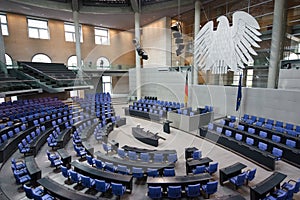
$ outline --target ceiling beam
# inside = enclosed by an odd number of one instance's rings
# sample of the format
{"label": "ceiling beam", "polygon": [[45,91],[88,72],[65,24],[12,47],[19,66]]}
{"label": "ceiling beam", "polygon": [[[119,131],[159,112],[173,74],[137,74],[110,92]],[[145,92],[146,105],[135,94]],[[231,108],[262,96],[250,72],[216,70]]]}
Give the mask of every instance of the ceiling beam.
{"label": "ceiling beam", "polygon": [[137,1],[138,0],[130,0],[131,4],[131,6],[134,12],[139,12],[139,5]]}
{"label": "ceiling beam", "polygon": [[185,0],[180,2],[180,5],[178,5],[178,1],[171,1],[161,2],[149,5],[146,5],[142,6],[142,13],[150,13],[156,11],[172,9],[177,8],[180,6],[181,7],[189,6],[194,5],[194,0]]}
{"label": "ceiling beam", "polygon": [[56,10],[67,11],[72,11],[72,9],[71,4],[67,3],[55,2],[56,1],[42,0],[44,1],[38,0],[11,0],[9,1],[17,3],[19,4],[28,5],[36,7],[52,9]]}
{"label": "ceiling beam", "polygon": [[80,13],[93,14],[133,14],[133,12],[132,8],[128,6],[129,7],[106,7],[88,6],[82,6],[80,9]]}

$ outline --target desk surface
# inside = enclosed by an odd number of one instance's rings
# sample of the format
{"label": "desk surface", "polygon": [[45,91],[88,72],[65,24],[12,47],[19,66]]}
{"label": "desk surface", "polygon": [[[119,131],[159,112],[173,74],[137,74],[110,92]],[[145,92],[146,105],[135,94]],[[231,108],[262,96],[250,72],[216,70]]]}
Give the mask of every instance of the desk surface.
{"label": "desk surface", "polygon": [[83,193],[76,192],[76,191],[66,187],[58,183],[47,177],[38,180],[38,183],[42,185],[47,192],[48,192],[53,196],[63,199],[72,200],[79,200],[86,199],[84,200],[95,199],[104,199],[106,198],[97,197],[89,195],[86,195]]}
{"label": "desk surface", "polygon": [[169,154],[174,154],[174,153],[176,154],[177,153],[176,150],[162,150],[148,149],[133,147],[126,145],[125,144],[122,148],[126,151],[133,151],[137,153],[150,153],[148,154],[154,153]]}
{"label": "desk surface", "polygon": [[95,152],[95,156],[103,162],[109,162],[113,163],[116,167],[118,164],[123,165],[124,165],[130,168],[134,167],[138,167],[143,168],[144,172],[148,168],[162,169],[166,168],[175,167],[174,163],[161,163],[147,162],[143,162],[139,160],[133,161],[122,159],[116,157],[108,156],[98,151],[99,152]]}
{"label": "desk surface", "polygon": [[77,161],[72,161],[71,165],[75,168],[75,171],[78,170],[82,173],[84,172],[85,174],[83,175],[87,175],[91,177],[92,178],[102,179],[109,180],[109,182],[124,183],[131,183],[133,178],[131,175],[123,175],[121,174],[104,171],[82,164],[81,164]]}
{"label": "desk surface", "polygon": [[24,158],[26,165],[27,171],[28,169],[29,174],[33,174],[36,173],[41,172],[41,171],[36,162],[34,156],[29,156]]}
{"label": "desk surface", "polygon": [[282,181],[288,176],[279,172],[274,172],[273,174],[266,179],[256,185],[252,187],[251,186],[251,190],[256,191],[254,192],[260,195],[263,195],[271,190],[282,182]]}
{"label": "desk surface", "polygon": [[207,173],[205,173],[201,174],[188,176],[183,176],[165,177],[158,177],[152,178],[154,177],[148,177],[147,180],[147,184],[150,185],[185,185],[197,183],[202,182],[208,182],[211,177],[211,175]]}
{"label": "desk surface", "polygon": [[221,170],[224,174],[228,175],[226,174],[231,174],[241,170],[247,167],[247,166],[239,162],[238,162],[234,164],[224,168],[220,169],[220,172]]}
{"label": "desk surface", "polygon": [[186,161],[186,164],[189,166],[193,166],[204,165],[209,164],[207,163],[214,161],[207,157],[203,157],[205,158],[201,158],[200,160],[190,160]]}

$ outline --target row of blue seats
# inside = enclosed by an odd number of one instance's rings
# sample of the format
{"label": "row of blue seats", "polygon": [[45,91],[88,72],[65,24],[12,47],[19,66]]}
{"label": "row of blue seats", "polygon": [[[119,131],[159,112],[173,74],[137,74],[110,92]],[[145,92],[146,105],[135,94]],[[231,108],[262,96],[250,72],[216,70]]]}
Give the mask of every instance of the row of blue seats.
{"label": "row of blue seats", "polygon": [[163,115],[163,110],[156,110],[144,108],[144,109],[141,107],[139,107],[139,108],[135,106],[129,105],[129,109],[133,110],[137,110],[145,112],[147,112],[151,113],[158,114],[161,116]]}
{"label": "row of blue seats", "polygon": [[99,192],[103,192],[101,193],[107,192],[110,188],[114,195],[121,196],[126,192],[126,186],[124,186],[121,184],[112,182],[110,183],[106,182],[103,180],[93,179],[87,176],[85,176],[74,171],[72,169],[68,170],[66,167],[62,166],[61,165],[61,169],[62,175],[73,183],[81,184],[83,186],[87,188],[93,188],[97,190]]}
{"label": "row of blue seats", "polygon": [[[262,117],[252,116],[251,117],[247,114],[244,114],[244,115],[241,119],[246,122],[250,124],[252,124],[256,122],[259,122],[258,125],[268,124],[272,126],[284,128],[288,130],[295,130],[295,131],[300,133],[300,127],[299,125],[295,125],[290,123],[285,123],[281,121],[276,121],[272,119],[266,119]],[[234,116],[232,116],[233,121],[234,120]]]}
{"label": "row of blue seats", "polygon": [[296,181],[292,179],[287,182],[285,182],[280,186],[282,187],[277,188],[273,191],[268,194],[263,200],[293,200],[293,198],[294,194],[298,193],[300,188],[300,179],[299,179]]}
{"label": "row of blue seats", "polygon": [[31,178],[28,173],[25,162],[22,160],[20,160],[16,161],[15,158],[12,158],[11,161],[11,168],[17,184],[23,184],[31,180]]}
{"label": "row of blue seats", "polygon": [[[242,135],[238,133],[235,134],[235,139],[238,141],[244,142],[249,145],[252,146],[254,145],[254,139],[250,137],[246,137],[244,140]],[[274,147],[273,148],[271,153],[275,156],[277,160],[280,160],[282,156],[283,152],[284,151],[278,148]],[[257,148],[263,151],[267,151],[268,147],[267,143],[261,142],[259,140]],[[228,130],[225,130],[225,135],[228,137],[232,137],[232,131]],[[216,130],[216,132],[221,134],[222,133],[222,129],[221,127],[217,127]],[[208,128],[209,130],[213,130],[213,128],[212,124],[209,124]]]}
{"label": "row of blue seats", "polygon": [[39,187],[34,188],[26,185],[25,183],[23,186],[23,188],[24,190],[27,198],[31,199],[40,200],[54,200],[55,198],[49,194],[46,193],[43,188],[39,186]]}
{"label": "row of blue seats", "polygon": [[[205,198],[209,198],[210,195],[215,193],[217,192],[218,182],[216,181],[211,181],[213,182],[209,182],[206,184],[202,184],[202,186],[199,182],[198,184],[188,185],[184,188],[181,187],[183,186],[168,186],[167,189],[167,197],[173,199],[178,199],[182,197],[182,193],[184,192],[187,197],[192,198],[196,197],[196,198],[201,196],[201,192],[203,194]],[[162,186],[150,186],[149,185],[147,194],[149,198],[156,199],[161,199],[163,196],[163,191],[161,187]]]}
{"label": "row of blue seats", "polygon": [[6,132],[2,133],[0,140],[0,145],[1,145],[7,141],[8,139],[12,138],[16,135],[20,133],[20,131],[25,131],[27,129],[26,124],[21,124],[23,125],[18,126],[12,130],[10,130],[6,133],[4,133]]}
{"label": "row of blue seats", "polygon": [[[129,151],[126,153],[124,149],[120,148],[118,148],[117,151],[118,156],[122,158],[127,158],[134,161],[139,159],[143,162],[150,162],[150,157],[149,153],[145,152],[143,153],[139,153],[139,154],[134,151]],[[165,162],[163,154],[159,153],[155,153],[153,157],[152,163],[153,162],[159,163],[166,162],[173,163],[177,162],[178,158],[176,153],[172,153],[167,155],[167,159]],[[105,143],[103,143],[103,146],[104,150],[111,151],[112,147],[109,145]]]}
{"label": "row of blue seats", "polygon": [[18,148],[20,153],[25,155],[26,154],[30,152],[30,143],[31,143],[42,134],[46,131],[46,129],[44,125],[40,127],[36,127],[38,128],[36,130],[31,132],[30,134],[26,135],[25,139],[21,139],[23,140],[18,144]]}
{"label": "row of blue seats", "polygon": [[243,185],[246,184],[248,185],[248,182],[253,180],[255,177],[256,172],[256,168],[255,168],[251,170],[248,170],[237,175],[229,179],[229,183],[230,181],[234,186],[235,189],[239,189],[237,188]]}
{"label": "row of blue seats", "polygon": [[[285,145],[289,146],[287,147],[295,148],[296,146],[296,141],[289,139],[287,139]],[[272,135],[272,141],[279,143],[281,143],[281,137],[277,135]],[[267,138],[267,132],[263,131],[259,131],[259,136],[263,138]],[[249,127],[248,129],[248,133],[252,134],[256,134],[254,133],[256,132],[254,128]],[[238,125],[237,128],[239,130],[244,131],[244,126],[242,125]],[[235,127],[235,124],[232,122],[231,123],[230,121],[229,126],[233,128]],[[224,125],[225,123],[225,122],[221,120],[220,123]],[[294,136],[293,134],[292,136]]]}

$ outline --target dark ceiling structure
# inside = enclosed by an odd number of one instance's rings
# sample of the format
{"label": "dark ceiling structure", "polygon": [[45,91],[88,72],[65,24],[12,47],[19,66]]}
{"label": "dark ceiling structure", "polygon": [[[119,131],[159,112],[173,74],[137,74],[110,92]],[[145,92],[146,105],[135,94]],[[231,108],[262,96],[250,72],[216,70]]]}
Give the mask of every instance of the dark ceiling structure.
{"label": "dark ceiling structure", "polygon": [[140,12],[140,21],[141,27],[165,16],[171,17],[175,17],[182,13],[194,10],[194,0],[0,0],[0,12],[8,12],[21,14],[33,17],[52,19],[73,22],[72,10],[77,10],[79,13],[79,22],[83,24],[89,24],[91,25],[122,30],[129,30],[134,29],[134,12]]}

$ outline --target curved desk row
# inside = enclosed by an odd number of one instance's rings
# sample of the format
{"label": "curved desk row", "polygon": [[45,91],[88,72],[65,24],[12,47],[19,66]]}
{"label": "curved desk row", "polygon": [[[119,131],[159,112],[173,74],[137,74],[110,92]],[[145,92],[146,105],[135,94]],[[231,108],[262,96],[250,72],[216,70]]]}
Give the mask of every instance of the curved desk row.
{"label": "curved desk row", "polygon": [[95,196],[87,195],[81,192],[77,192],[77,191],[71,189],[64,186],[59,183],[56,182],[48,177],[44,177],[46,178],[39,179],[37,182],[44,188],[44,191],[52,196],[57,198],[61,200],[86,200],[103,199],[107,199],[105,198],[97,197]]}
{"label": "curved desk row", "polygon": [[76,172],[94,179],[105,180],[105,181],[110,183],[112,182],[116,183],[120,183],[127,187],[125,188],[130,191],[131,194],[133,187],[133,176],[129,175],[124,175],[116,173],[109,172],[107,171],[103,171],[93,167],[88,166],[84,164],[82,164],[77,161],[73,161],[71,164]]}
{"label": "curved desk row", "polygon": [[27,156],[29,157],[25,157],[25,159],[24,159],[28,173],[31,178],[31,182],[34,186],[35,184],[36,186],[37,180],[41,179],[41,174],[42,174],[41,170],[38,166],[34,157],[35,156]]}
{"label": "curved desk row", "polygon": [[299,167],[300,165],[300,160],[298,159],[300,155],[300,150],[295,148],[292,148],[284,144],[275,142],[268,138],[265,138],[261,137],[257,134],[251,134],[245,131],[242,131],[225,125],[215,124],[214,123],[214,127],[223,127],[222,134],[224,134],[226,129],[232,131],[232,137],[234,138],[237,133],[241,134],[243,138],[242,137],[242,141],[246,141],[246,137],[249,137],[254,139],[254,146],[258,146],[258,143],[261,142],[268,144],[267,151],[271,153],[273,148],[274,147],[278,148],[282,150],[283,150],[282,159],[283,160],[290,163],[295,166]]}
{"label": "curved desk row", "polygon": [[165,192],[166,190],[167,192],[167,187],[170,186],[181,186],[182,188],[183,189],[189,185],[201,183],[202,184],[206,184],[211,179],[211,175],[207,173],[203,173],[203,174],[192,175],[188,176],[183,176],[165,177],[149,177],[147,178],[147,182],[148,186],[161,186]]}
{"label": "curved desk row", "polygon": [[214,131],[207,130],[201,127],[200,132],[200,136],[217,143],[226,147],[231,151],[234,151],[239,153],[249,159],[250,159],[268,170],[274,170],[275,168],[275,163],[276,157],[270,153],[265,151],[263,151],[254,146],[247,145],[246,143],[239,141],[238,141],[231,137],[227,137],[226,135],[220,134]]}
{"label": "curved desk row", "polygon": [[102,153],[98,151],[95,154],[96,157],[103,162],[108,162],[112,163],[116,166],[118,165],[122,165],[127,166],[132,172],[132,167],[142,168],[144,172],[145,173],[146,173],[148,168],[150,168],[157,169],[162,176],[163,172],[163,169],[166,168],[174,168],[176,164],[172,163],[168,163],[164,164],[162,163],[144,162],[138,160],[134,161],[127,160],[116,157],[109,156]]}
{"label": "curved desk row", "polygon": [[125,112],[127,112],[127,109],[128,109],[128,112],[130,116],[134,116],[143,118],[157,121],[160,121],[160,117],[161,118],[159,114],[152,113],[136,110],[132,109],[125,108]]}

